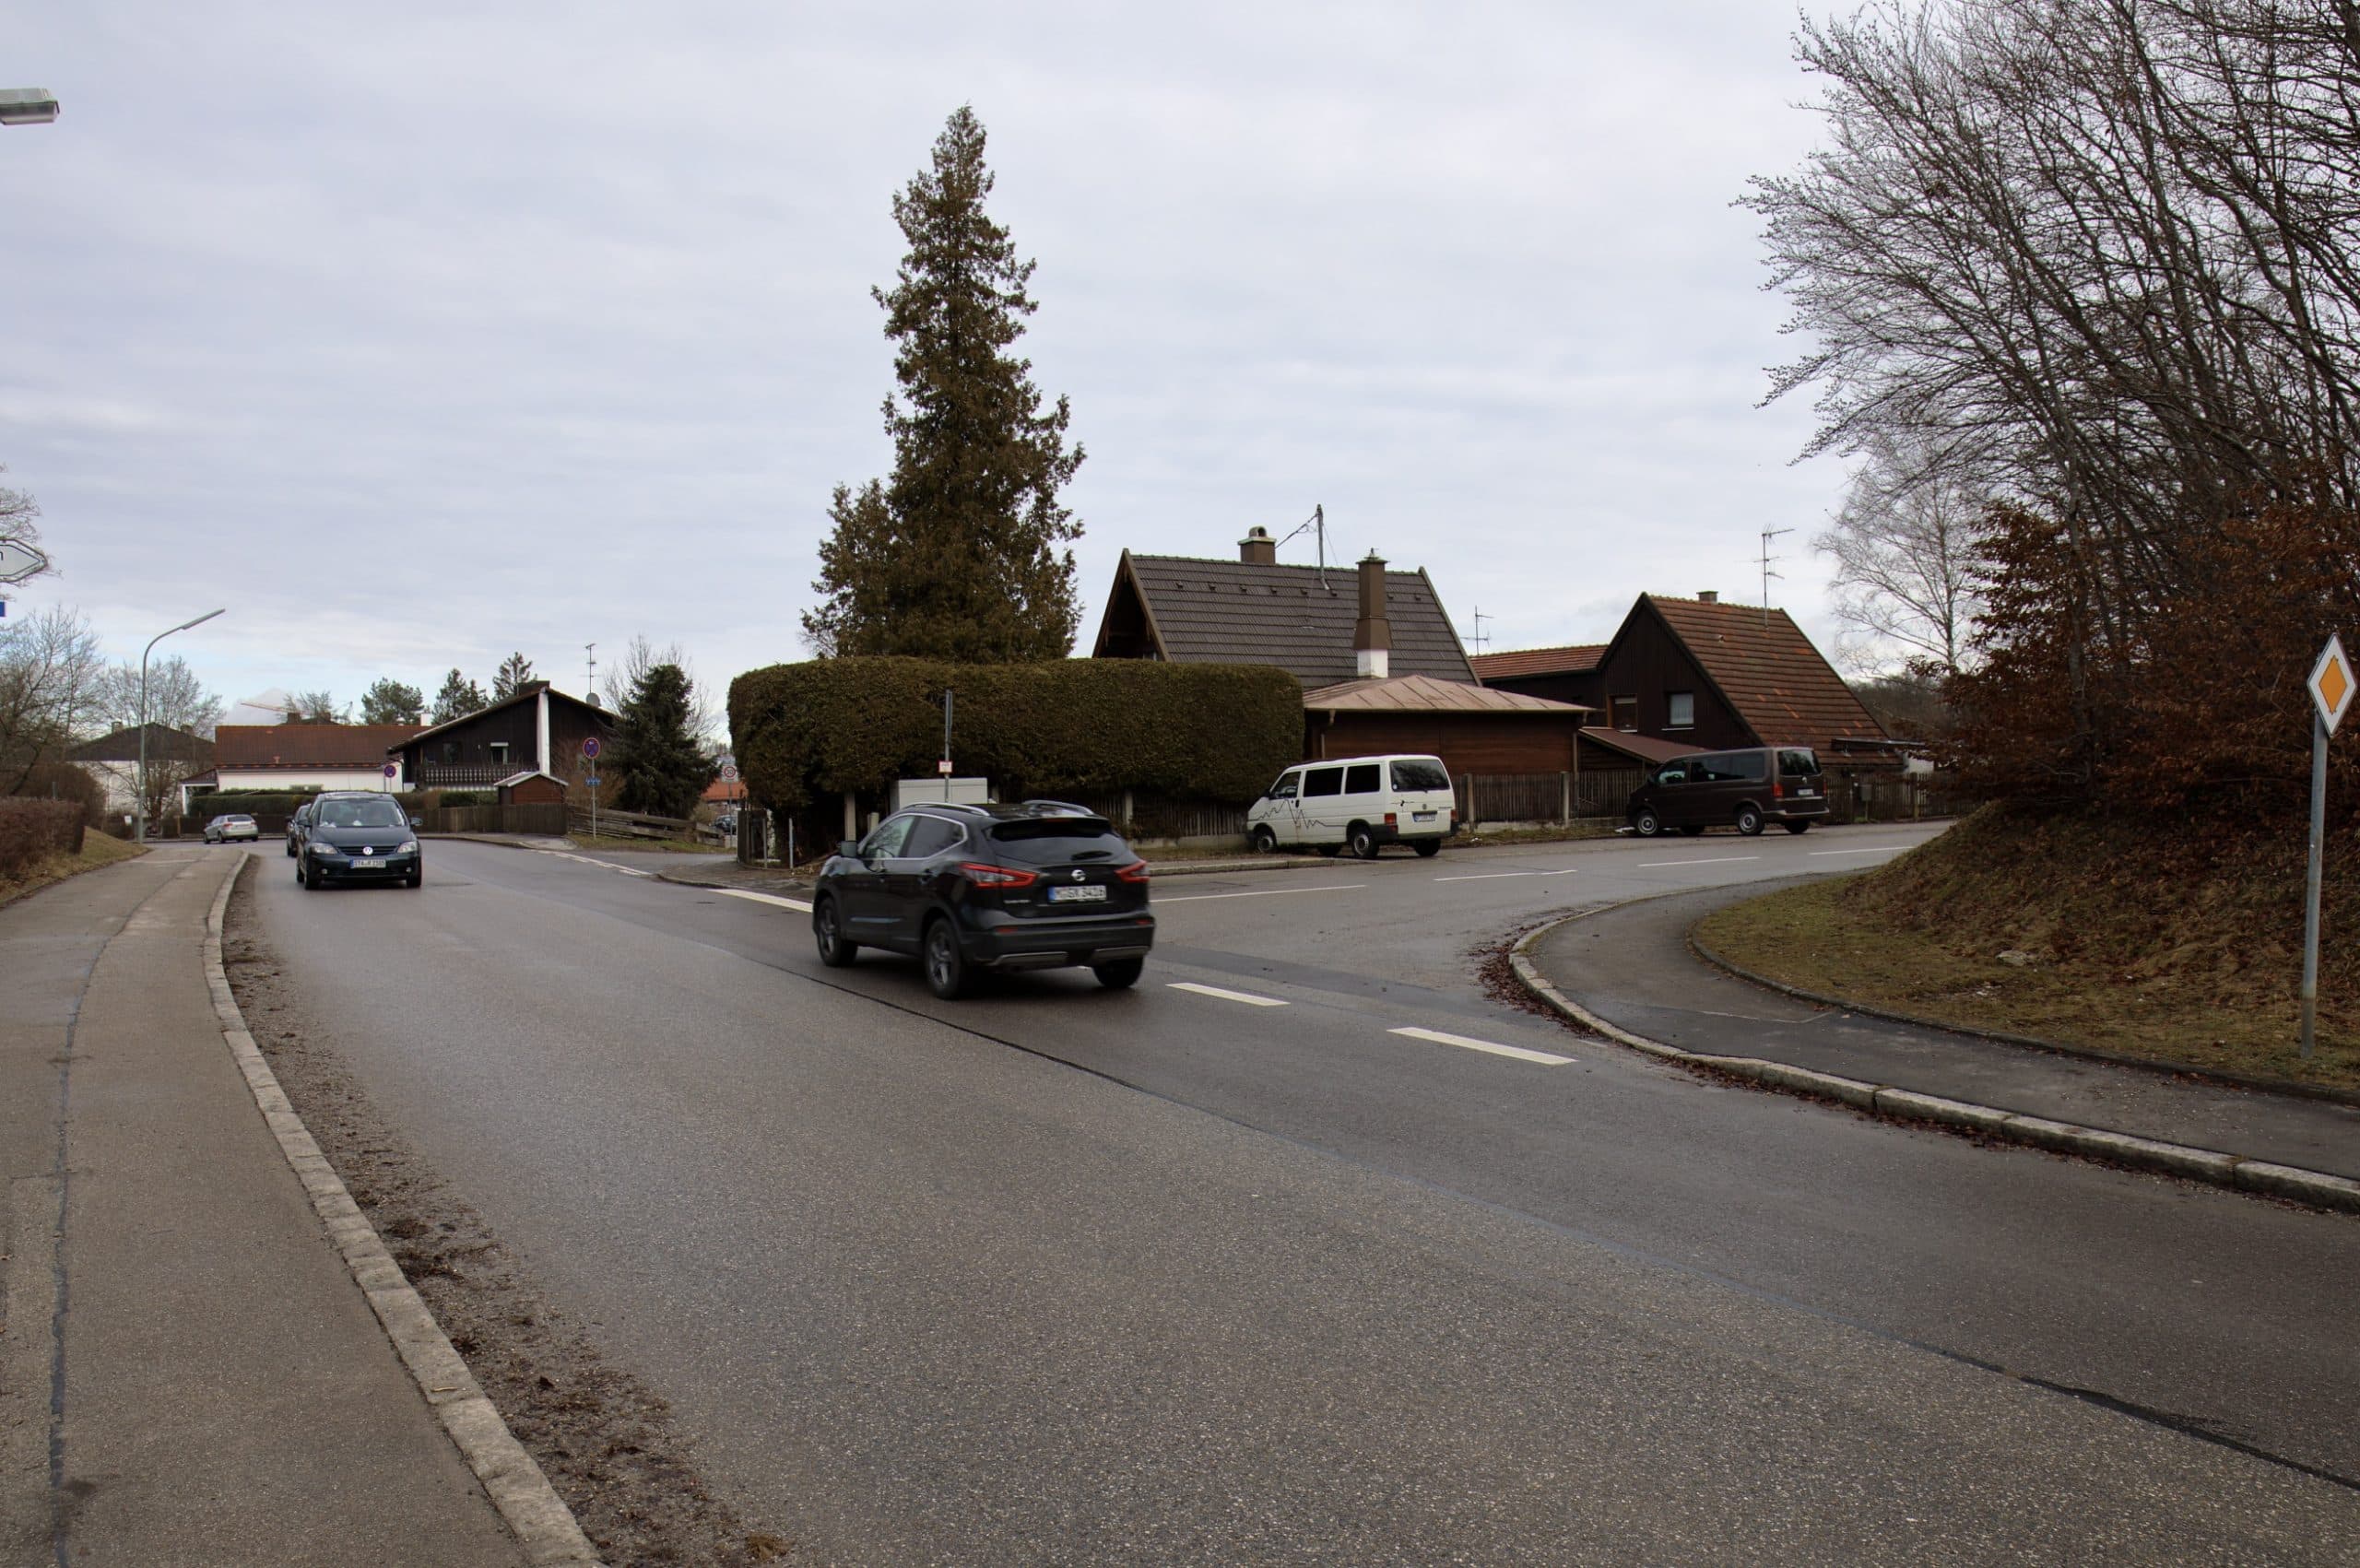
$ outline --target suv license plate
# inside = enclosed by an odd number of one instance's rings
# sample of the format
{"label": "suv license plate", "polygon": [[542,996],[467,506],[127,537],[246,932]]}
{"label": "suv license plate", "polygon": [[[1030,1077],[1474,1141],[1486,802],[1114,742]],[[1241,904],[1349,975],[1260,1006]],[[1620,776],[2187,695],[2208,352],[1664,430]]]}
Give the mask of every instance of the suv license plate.
{"label": "suv license plate", "polygon": [[383,869],[386,868],[386,861],[383,858],[355,858],[351,863],[352,868],[365,870]]}
{"label": "suv license plate", "polygon": [[1796,792],[1799,797],[1805,798],[1816,797],[1817,793],[1815,789],[1808,787],[1799,787]]}
{"label": "suv license plate", "polygon": [[1049,902],[1104,902],[1108,896],[1104,885],[1093,884],[1054,886],[1048,890]]}

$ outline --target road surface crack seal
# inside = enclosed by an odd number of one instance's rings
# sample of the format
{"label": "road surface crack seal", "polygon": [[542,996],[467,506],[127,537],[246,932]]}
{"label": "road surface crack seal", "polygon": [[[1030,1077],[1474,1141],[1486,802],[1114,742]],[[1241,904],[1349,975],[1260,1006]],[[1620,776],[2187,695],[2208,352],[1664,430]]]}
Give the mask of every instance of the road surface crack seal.
{"label": "road surface crack seal", "polygon": [[222,886],[207,914],[204,948],[206,975],[224,1038],[279,1147],[418,1387],[534,1564],[574,1564],[596,1568],[598,1558],[576,1520],[531,1456],[518,1442],[290,1106],[247,1027],[223,969],[224,913],[240,875],[234,870]]}

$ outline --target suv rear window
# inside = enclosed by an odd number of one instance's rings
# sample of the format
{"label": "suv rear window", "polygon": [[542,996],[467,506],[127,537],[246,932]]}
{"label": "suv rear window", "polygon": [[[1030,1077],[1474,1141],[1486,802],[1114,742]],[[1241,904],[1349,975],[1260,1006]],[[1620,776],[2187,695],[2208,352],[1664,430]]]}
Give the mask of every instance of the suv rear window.
{"label": "suv rear window", "polygon": [[1057,864],[1077,861],[1110,859],[1125,865],[1136,857],[1110,822],[1103,818],[1069,817],[1013,820],[995,823],[988,831],[989,839],[1003,859],[1024,864]]}
{"label": "suv rear window", "polygon": [[1390,765],[1393,789],[1398,792],[1422,791],[1443,791],[1451,788],[1446,769],[1438,761],[1425,759],[1395,760]]}
{"label": "suv rear window", "polygon": [[1821,769],[1814,753],[1807,749],[1789,749],[1778,751],[1779,769],[1782,774],[1792,776],[1813,777],[1821,776]]}

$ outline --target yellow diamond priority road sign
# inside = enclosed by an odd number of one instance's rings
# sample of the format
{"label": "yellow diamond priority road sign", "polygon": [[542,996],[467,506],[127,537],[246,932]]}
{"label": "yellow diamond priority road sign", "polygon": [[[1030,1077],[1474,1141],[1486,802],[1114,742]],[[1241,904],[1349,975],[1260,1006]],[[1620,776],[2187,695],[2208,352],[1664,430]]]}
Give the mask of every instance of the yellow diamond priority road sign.
{"label": "yellow diamond priority road sign", "polygon": [[2332,634],[2308,678],[2307,685],[2325,729],[2333,734],[2360,688],[2360,680],[2341,644],[2340,638]]}

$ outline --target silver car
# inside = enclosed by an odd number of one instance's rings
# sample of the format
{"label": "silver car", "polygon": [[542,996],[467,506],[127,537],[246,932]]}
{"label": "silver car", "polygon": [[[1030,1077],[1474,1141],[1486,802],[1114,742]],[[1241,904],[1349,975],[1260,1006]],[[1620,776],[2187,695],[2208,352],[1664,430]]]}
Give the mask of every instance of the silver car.
{"label": "silver car", "polygon": [[214,817],[208,822],[203,833],[206,843],[225,843],[239,840],[252,843],[258,840],[258,827],[253,816],[243,814],[227,814]]}

